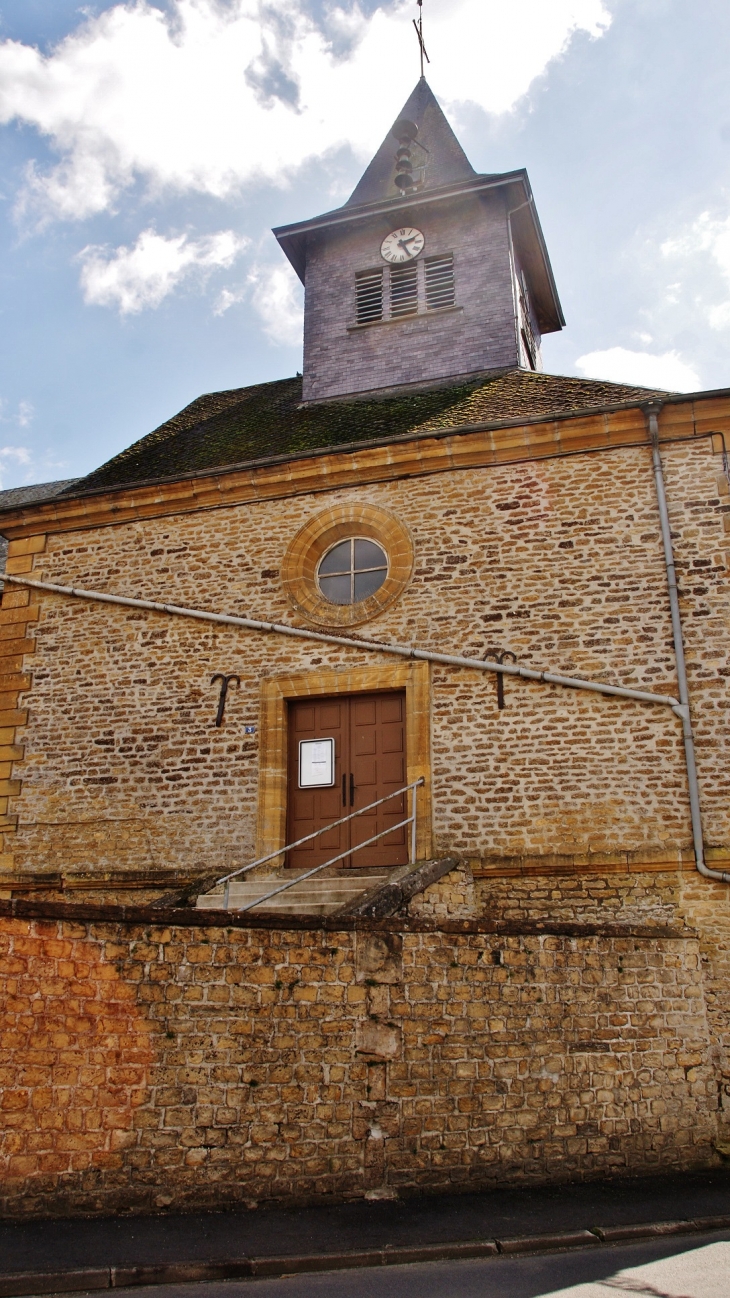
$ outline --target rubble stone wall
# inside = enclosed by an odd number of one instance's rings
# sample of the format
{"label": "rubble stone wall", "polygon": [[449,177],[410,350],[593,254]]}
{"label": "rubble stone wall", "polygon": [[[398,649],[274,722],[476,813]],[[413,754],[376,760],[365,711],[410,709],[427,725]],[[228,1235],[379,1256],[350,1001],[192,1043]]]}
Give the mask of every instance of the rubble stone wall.
{"label": "rubble stone wall", "polygon": [[730,1149],[730,1015],[726,990],[730,982],[730,897],[727,885],[702,878],[693,867],[671,870],[644,865],[632,871],[619,868],[588,869],[548,860],[539,869],[535,864],[522,874],[514,862],[511,869],[484,869],[479,862],[466,862],[412,899],[407,910],[415,920],[445,923],[481,916],[517,926],[536,922],[594,924],[624,923],[665,925],[681,921],[698,935],[712,1062],[718,1084],[718,1118],[726,1146]]}
{"label": "rubble stone wall", "polygon": [[[279,576],[282,557],[301,524],[332,505],[366,501],[392,512],[412,535],[416,562],[411,582],[396,602],[364,626],[359,634],[476,656],[509,648],[521,664],[663,692],[677,691],[667,592],[649,451],[638,447],[507,466],[456,471],[10,542],[9,569],[56,582],[298,624]],[[262,678],[354,669],[385,660],[365,652],[16,589],[4,594],[1,629],[6,649],[0,717],[5,853],[0,859],[0,890],[64,875],[66,887],[109,880],[112,898],[126,884],[138,889],[181,874],[227,872],[254,853],[260,734],[246,732],[258,724]],[[670,709],[509,678],[499,710],[494,676],[438,665],[431,677],[432,806],[436,850],[511,873],[511,862],[573,862],[576,869],[599,874],[631,859],[633,868],[668,869],[691,862],[691,833],[680,724]],[[679,574],[706,838],[711,861],[730,857],[730,769],[726,756],[730,595],[725,546],[730,507],[720,456],[704,441],[662,447]],[[221,729],[214,726],[219,685],[210,683],[215,672],[236,673]]]}
{"label": "rubble stone wall", "polygon": [[203,915],[181,923],[181,912],[101,910],[50,903],[0,902],[0,974],[5,994],[0,1009],[0,1211],[9,1216],[307,1201],[478,1187],[710,1166],[717,1162],[718,1077],[713,1058],[697,938],[686,930],[558,926],[549,934],[527,924],[489,931],[484,921],[387,922],[344,929],[302,921],[295,926]]}

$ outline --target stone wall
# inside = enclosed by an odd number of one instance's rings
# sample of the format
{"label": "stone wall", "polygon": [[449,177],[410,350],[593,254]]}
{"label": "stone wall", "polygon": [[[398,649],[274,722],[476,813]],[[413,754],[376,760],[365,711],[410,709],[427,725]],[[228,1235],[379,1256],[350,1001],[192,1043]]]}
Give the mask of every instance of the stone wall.
{"label": "stone wall", "polygon": [[696,937],[688,930],[638,926],[502,924],[462,920],[384,922],[345,929],[303,921],[294,926],[230,916],[224,928],[209,914],[74,907],[51,903],[0,902],[0,974],[5,992],[0,1014],[0,1210],[7,1215],[111,1211],[360,1197],[702,1167],[716,1162],[718,1092]]}
{"label": "stone wall", "polygon": [[730,900],[726,884],[704,880],[691,865],[670,870],[660,864],[632,869],[617,864],[589,869],[576,867],[575,863],[550,859],[520,868],[516,862],[498,869],[485,869],[478,861],[462,864],[410,901],[408,911],[413,918],[440,923],[483,916],[514,926],[534,923],[600,925],[621,923],[668,925],[679,921],[698,935],[707,1017],[710,1055],[718,1086],[718,1119],[726,1149],[730,1149],[730,1017],[726,993],[730,980]]}
{"label": "stone wall", "polygon": [[[302,625],[281,583],[280,566],[287,546],[303,523],[331,505],[365,501],[392,511],[414,538],[414,577],[399,599],[357,633],[475,656],[506,647],[525,665],[658,691],[676,691],[668,603],[649,453],[640,447],[524,464],[447,472],[10,542],[10,569],[56,582]],[[53,876],[120,889],[232,869],[254,853],[261,735],[246,732],[259,724],[262,680],[309,673],[307,688],[316,691],[320,672],[342,672],[392,660],[364,652],[16,589],[6,591],[0,616],[7,656],[0,716],[6,847],[0,862],[0,889],[51,883]],[[502,711],[498,710],[494,676],[439,666],[432,671],[430,705],[433,825],[436,849],[512,875],[514,861],[559,866],[568,859],[576,870],[600,875],[630,861],[632,870],[691,866],[691,837],[680,723],[667,708],[508,679]],[[710,858],[727,860],[730,841],[730,768],[726,759],[729,593],[724,529],[730,498],[719,492],[721,461],[707,441],[663,448],[679,573],[706,838]],[[220,671],[238,673],[221,729],[214,725],[218,688],[210,677]]]}

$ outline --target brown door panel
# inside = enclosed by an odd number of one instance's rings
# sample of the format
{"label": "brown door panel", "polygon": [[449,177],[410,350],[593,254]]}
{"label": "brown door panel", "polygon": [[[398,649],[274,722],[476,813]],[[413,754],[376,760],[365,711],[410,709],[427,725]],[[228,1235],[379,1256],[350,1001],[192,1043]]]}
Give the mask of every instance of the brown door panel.
{"label": "brown door panel", "polygon": [[299,704],[296,708],[293,715],[294,723],[295,732],[306,735],[314,731],[315,725],[315,709],[313,705],[303,705]]}
{"label": "brown door panel", "polygon": [[393,726],[400,726],[405,720],[404,713],[403,700],[399,699],[394,699],[386,706],[384,705],[381,713],[380,720],[381,725],[387,729]]}
{"label": "brown door panel", "polygon": [[395,788],[403,787],[406,782],[406,773],[405,754],[397,753],[387,753],[380,758],[380,777],[389,786]]}
{"label": "brown door panel", "polygon": [[351,702],[352,721],[355,726],[373,726],[377,724],[377,707],[376,696],[350,696]]}
{"label": "brown door panel", "polygon": [[[287,842],[294,842],[346,814],[341,794],[342,753],[349,750],[349,710],[340,699],[318,700],[294,700],[289,707]],[[299,788],[299,740],[335,738],[335,782],[333,786],[303,790]],[[286,864],[296,868],[311,868],[324,863],[331,857],[349,848],[348,826],[336,827],[288,853]]]}
{"label": "brown door panel", "polygon": [[[352,766],[355,779],[355,806],[364,806],[385,796],[405,783],[405,694],[377,694],[357,700],[353,709],[356,720],[353,725],[353,751]],[[352,821],[351,840],[353,845],[364,842],[405,817],[402,794]],[[399,829],[352,857],[353,865],[372,866],[393,866],[407,863],[408,857],[405,829]]]}
{"label": "brown door panel", "polygon": [[376,798],[378,794],[374,793],[372,798],[362,796],[362,792],[366,789],[377,789],[378,783],[378,769],[380,764],[376,759],[369,756],[365,757],[354,756],[351,763],[355,779],[356,788],[361,794],[357,800],[358,805],[365,805]]}
{"label": "brown door panel", "polygon": [[[291,842],[402,787],[406,783],[405,692],[382,694],[339,696],[335,698],[296,700],[289,704],[289,734],[287,842]],[[287,865],[309,869],[387,829],[407,816],[406,795],[400,795],[345,824],[320,835],[311,843],[288,853]],[[333,787],[299,790],[299,740],[329,738],[335,739],[335,783]],[[402,827],[338,864],[357,866],[398,866],[408,861],[408,827]]]}
{"label": "brown door panel", "polygon": [[318,720],[320,725],[325,728],[340,728],[342,724],[343,708],[340,702],[330,704],[320,704],[318,708]]}

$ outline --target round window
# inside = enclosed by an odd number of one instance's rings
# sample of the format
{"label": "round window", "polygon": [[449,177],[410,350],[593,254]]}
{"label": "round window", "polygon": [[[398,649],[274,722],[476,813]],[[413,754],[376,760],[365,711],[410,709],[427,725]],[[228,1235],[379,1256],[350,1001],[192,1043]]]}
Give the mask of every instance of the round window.
{"label": "round window", "polygon": [[354,537],[333,545],[320,560],[317,570],[317,580],[320,592],[330,603],[341,605],[355,604],[373,595],[384,583],[388,574],[388,560],[385,551],[376,543],[367,539]]}

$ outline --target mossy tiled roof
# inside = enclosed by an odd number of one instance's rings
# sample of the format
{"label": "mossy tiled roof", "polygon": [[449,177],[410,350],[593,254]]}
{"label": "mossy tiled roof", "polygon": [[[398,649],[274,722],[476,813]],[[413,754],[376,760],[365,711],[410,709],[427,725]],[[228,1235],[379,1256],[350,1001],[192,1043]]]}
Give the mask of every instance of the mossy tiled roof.
{"label": "mossy tiled roof", "polygon": [[273,457],[332,450],[347,445],[446,430],[466,425],[528,420],[641,401],[662,393],[634,386],[544,374],[514,369],[466,383],[374,399],[343,401],[301,406],[302,384],[299,377],[201,396],[160,427],[67,489],[65,495],[153,480],[174,478]]}

